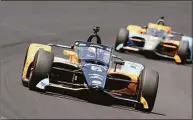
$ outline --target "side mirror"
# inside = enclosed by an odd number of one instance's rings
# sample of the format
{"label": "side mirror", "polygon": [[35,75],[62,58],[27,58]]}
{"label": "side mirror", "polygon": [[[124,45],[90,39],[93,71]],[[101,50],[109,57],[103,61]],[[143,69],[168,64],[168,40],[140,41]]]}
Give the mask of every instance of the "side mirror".
{"label": "side mirror", "polygon": [[63,54],[67,56],[76,56],[77,54],[75,52],[67,50],[63,50]]}
{"label": "side mirror", "polygon": [[117,65],[124,65],[125,62],[124,61],[116,60],[114,61],[115,65],[114,72],[116,72]]}
{"label": "side mirror", "polygon": [[120,65],[124,65],[125,62],[124,61],[116,60],[115,59],[114,63]]}
{"label": "side mirror", "polygon": [[114,55],[112,55],[113,58],[117,58],[118,59],[123,60],[121,57]]}

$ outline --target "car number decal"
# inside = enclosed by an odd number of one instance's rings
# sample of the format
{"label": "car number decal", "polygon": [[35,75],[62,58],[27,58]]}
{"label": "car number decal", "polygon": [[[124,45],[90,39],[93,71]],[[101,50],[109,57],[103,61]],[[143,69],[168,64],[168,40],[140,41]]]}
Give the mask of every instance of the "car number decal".
{"label": "car number decal", "polygon": [[100,67],[96,66],[91,66],[91,68],[93,71],[102,72],[103,71]]}

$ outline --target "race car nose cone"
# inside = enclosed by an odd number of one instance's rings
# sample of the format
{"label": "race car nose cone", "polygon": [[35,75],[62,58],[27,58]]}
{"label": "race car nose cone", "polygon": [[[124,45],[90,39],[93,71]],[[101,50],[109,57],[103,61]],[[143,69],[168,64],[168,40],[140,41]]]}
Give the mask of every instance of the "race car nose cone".
{"label": "race car nose cone", "polygon": [[143,48],[145,50],[152,51],[156,49],[156,48],[160,43],[162,39],[161,38],[149,36],[149,38],[147,39]]}
{"label": "race car nose cone", "polygon": [[102,87],[97,85],[93,85],[89,87],[91,88],[90,89],[93,91],[101,91],[102,89]]}

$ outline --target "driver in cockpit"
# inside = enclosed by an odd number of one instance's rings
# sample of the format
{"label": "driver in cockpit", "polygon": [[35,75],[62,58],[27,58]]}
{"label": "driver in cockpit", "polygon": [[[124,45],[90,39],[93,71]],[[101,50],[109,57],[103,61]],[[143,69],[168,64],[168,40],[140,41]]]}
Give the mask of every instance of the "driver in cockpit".
{"label": "driver in cockpit", "polygon": [[91,58],[95,58],[96,56],[96,48],[92,47],[88,47],[87,52],[85,52],[85,55],[90,58],[91,56]]}

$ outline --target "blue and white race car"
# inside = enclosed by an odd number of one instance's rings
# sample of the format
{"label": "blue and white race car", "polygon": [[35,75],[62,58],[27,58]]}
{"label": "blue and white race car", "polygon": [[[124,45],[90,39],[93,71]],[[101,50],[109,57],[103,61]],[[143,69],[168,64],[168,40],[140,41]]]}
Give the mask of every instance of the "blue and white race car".
{"label": "blue and white race car", "polygon": [[[118,33],[117,36],[115,44],[115,50],[120,52],[133,51],[138,52],[144,55],[149,58],[156,57],[172,59],[174,59],[176,63],[183,64],[188,63],[192,63],[193,57],[193,41],[192,37],[187,36],[183,34],[175,32],[173,32],[171,27],[165,25],[163,17],[156,23],[149,23],[147,27],[143,27],[136,25],[130,25],[129,24],[127,28],[121,28]],[[181,38],[177,38],[178,34]]]}
{"label": "blue and white race car", "polygon": [[[87,42],[83,41],[75,41],[73,45],[69,46],[54,44],[50,44],[46,45],[34,43],[31,44],[26,52],[26,57],[24,61],[24,65],[22,77],[22,83],[26,86],[31,90],[38,90],[46,92],[51,88],[56,88],[67,91],[73,91],[77,93],[79,92],[87,96],[91,99],[102,101],[106,101],[109,103],[114,100],[119,100],[128,102],[133,103],[136,109],[139,109],[144,111],[151,112],[153,109],[156,98],[159,80],[159,75],[156,71],[146,68],[142,64],[124,60],[117,56],[113,55],[112,47],[101,44],[101,40],[97,39],[98,42],[96,43],[91,42],[93,37],[101,38],[96,34],[99,28],[96,28],[94,34],[90,36]],[[58,57],[51,49],[55,47],[62,48],[63,57]]]}

